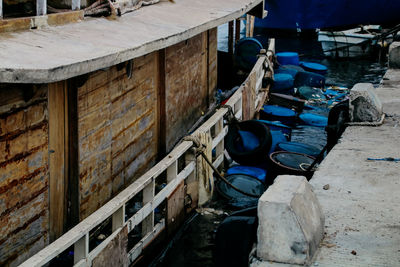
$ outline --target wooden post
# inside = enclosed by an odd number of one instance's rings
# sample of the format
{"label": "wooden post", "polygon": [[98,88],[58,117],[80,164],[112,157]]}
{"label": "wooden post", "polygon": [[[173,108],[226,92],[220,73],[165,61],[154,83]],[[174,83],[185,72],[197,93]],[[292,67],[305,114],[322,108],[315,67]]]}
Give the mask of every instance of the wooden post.
{"label": "wooden post", "polygon": [[36,0],[36,15],[39,16],[46,15],[47,13],[47,0]]}
{"label": "wooden post", "polygon": [[49,126],[49,177],[50,199],[49,203],[50,217],[50,241],[54,240],[63,234],[65,225],[65,209],[66,205],[65,201],[66,197],[66,170],[67,166],[65,158],[65,142],[66,138],[65,119],[65,97],[66,81],[49,84],[48,91]]}
{"label": "wooden post", "polygon": [[[215,135],[217,136],[222,132],[224,131],[223,120],[223,118],[221,118],[217,123],[215,126]],[[216,151],[216,158],[217,158],[221,155],[223,155],[224,149],[224,139],[222,139],[218,145],[217,145],[215,149]],[[219,169],[222,169],[224,165],[224,164],[223,160],[222,163],[219,167]]]}
{"label": "wooden post", "polygon": [[250,16],[250,24],[249,33],[249,37],[253,37],[254,31],[254,26],[255,18],[254,16]]}
{"label": "wooden post", "polygon": [[158,78],[157,82],[158,86],[158,126],[158,161],[164,158],[166,154],[166,96],[165,66],[166,54],[166,48],[158,50]]}
{"label": "wooden post", "polygon": [[249,35],[250,29],[249,31],[250,27],[250,15],[246,15],[246,37],[249,37]]}
{"label": "wooden post", "polygon": [[125,219],[125,204],[115,212],[112,216],[112,232],[116,231],[116,230],[124,225]]}
{"label": "wooden post", "polygon": [[87,258],[89,251],[89,235],[88,233],[86,234],[74,244],[74,264],[76,264],[81,260]]}
{"label": "wooden post", "polygon": [[[155,192],[155,181],[153,178],[152,182],[143,189],[143,206],[153,200]],[[150,214],[142,221],[142,236],[144,236],[148,233],[152,231],[153,231],[154,223],[154,210],[152,210]]]}
{"label": "wooden post", "polygon": [[79,0],[72,0],[71,7],[72,10],[79,10],[81,5],[81,1]]}
{"label": "wooden post", "polygon": [[241,19],[236,19],[235,22],[235,45],[240,39],[240,31]]}
{"label": "wooden post", "polygon": [[233,55],[233,21],[230,21],[228,25],[229,29],[228,30],[228,52],[231,58]]}

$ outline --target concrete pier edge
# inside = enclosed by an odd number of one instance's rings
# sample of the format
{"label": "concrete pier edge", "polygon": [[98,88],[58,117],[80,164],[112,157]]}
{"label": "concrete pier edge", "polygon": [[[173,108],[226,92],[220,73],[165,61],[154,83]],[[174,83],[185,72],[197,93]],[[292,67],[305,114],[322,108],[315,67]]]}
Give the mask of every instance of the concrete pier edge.
{"label": "concrete pier edge", "polygon": [[[322,266],[400,266],[400,224],[399,220],[400,216],[400,163],[396,161],[400,156],[400,68],[400,42],[396,42],[391,45],[389,52],[390,67],[376,91],[383,106],[383,111],[386,117],[382,125],[377,127],[359,126],[352,126],[347,128],[341,139],[324,160],[310,181],[325,216],[324,236],[314,257],[307,265]],[[250,266],[255,267],[278,266],[296,266],[295,262],[279,263],[254,257]],[[266,203],[261,197],[259,207],[264,213]],[[269,242],[259,235],[258,242]],[[262,213],[262,218],[272,216],[272,212],[268,215]],[[293,185],[291,190],[295,190],[298,185]]]}

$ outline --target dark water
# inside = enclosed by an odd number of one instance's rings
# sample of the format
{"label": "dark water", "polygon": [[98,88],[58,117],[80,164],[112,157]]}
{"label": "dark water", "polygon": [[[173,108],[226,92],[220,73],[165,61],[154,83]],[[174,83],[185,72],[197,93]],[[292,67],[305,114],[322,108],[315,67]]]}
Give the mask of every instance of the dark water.
{"label": "dark water", "polygon": [[[213,266],[212,253],[214,242],[213,238],[218,225],[233,209],[215,192],[214,198],[209,206],[210,210],[196,215],[191,222],[186,224],[181,230],[179,238],[172,244],[170,249],[164,253],[163,257],[154,262],[152,266],[163,266],[178,267],[189,266],[193,267],[198,266]],[[326,76],[326,83],[351,88],[354,84],[362,82],[368,82],[378,86],[387,68],[385,63],[378,62],[378,57],[374,57],[361,59],[342,59],[336,60],[324,58],[322,52],[320,44],[315,40],[286,38],[286,39],[276,39],[276,52],[285,51],[297,51],[301,56],[301,60],[308,61],[318,62],[327,66],[329,70]],[[322,149],[326,143],[326,134],[323,127],[300,126],[292,131],[292,141],[300,142],[310,144],[318,147]],[[314,112],[327,116],[328,110],[322,106],[322,108]]]}

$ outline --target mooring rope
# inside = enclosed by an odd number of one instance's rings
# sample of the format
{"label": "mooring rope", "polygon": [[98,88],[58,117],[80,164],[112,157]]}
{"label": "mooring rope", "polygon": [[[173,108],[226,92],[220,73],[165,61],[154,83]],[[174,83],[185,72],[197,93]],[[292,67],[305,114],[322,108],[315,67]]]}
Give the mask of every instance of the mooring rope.
{"label": "mooring rope", "polygon": [[225,178],[212,163],[209,159],[205,154],[204,152],[205,146],[201,143],[199,138],[192,136],[187,136],[182,139],[185,141],[192,141],[196,151],[196,154],[201,155],[203,158],[212,169],[218,178],[221,180],[233,189],[238,192],[246,196],[257,198],[261,197],[261,195],[255,195],[244,191],[234,185]]}

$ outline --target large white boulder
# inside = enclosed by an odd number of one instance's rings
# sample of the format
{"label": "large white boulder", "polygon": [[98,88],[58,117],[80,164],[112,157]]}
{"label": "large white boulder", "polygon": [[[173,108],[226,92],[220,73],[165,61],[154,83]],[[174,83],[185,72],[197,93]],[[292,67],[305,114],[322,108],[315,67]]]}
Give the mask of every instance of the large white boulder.
{"label": "large white boulder", "polygon": [[383,112],[382,104],[376,93],[376,90],[371,83],[358,83],[351,89],[349,97],[349,113],[351,122],[376,122],[381,120]]}
{"label": "large white boulder", "polygon": [[264,261],[270,261],[291,264],[309,264],[320,242],[323,237],[325,220],[319,203],[313,191],[311,186],[305,178],[301,176],[297,176],[283,175],[276,178],[274,183],[261,197],[258,204],[258,214],[259,224],[257,234],[257,257]]}

